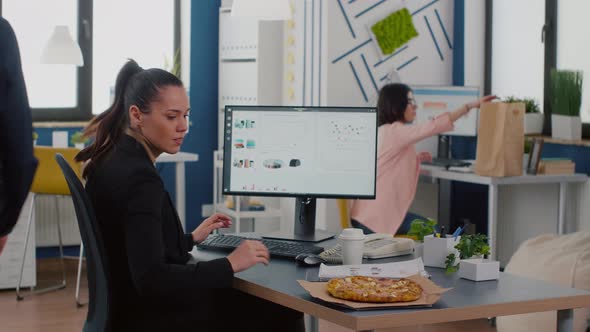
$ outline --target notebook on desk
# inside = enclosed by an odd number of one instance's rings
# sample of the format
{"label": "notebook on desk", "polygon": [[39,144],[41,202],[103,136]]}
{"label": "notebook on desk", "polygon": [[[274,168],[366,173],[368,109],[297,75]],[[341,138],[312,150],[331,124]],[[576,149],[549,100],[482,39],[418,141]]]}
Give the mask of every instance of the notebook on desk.
{"label": "notebook on desk", "polygon": [[431,165],[441,167],[448,169],[451,167],[468,167],[472,165],[472,163],[468,161],[456,159],[440,158],[434,158],[433,157],[432,162],[423,162],[423,164],[427,165]]}

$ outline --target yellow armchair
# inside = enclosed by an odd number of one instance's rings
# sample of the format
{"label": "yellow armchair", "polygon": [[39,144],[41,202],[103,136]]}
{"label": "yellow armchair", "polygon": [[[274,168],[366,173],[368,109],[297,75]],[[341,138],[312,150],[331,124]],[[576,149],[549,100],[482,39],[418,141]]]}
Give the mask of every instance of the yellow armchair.
{"label": "yellow armchair", "polygon": [[[37,195],[71,195],[62,172],[55,159],[56,153],[61,153],[72,167],[79,177],[81,173],[81,164],[74,160],[75,155],[80,151],[74,148],[56,148],[45,146],[34,146],[34,154],[38,161],[38,165],[30,191],[32,197],[27,226],[19,279],[16,289],[16,296],[18,301],[24,298],[21,294],[20,289],[23,273],[26,254],[30,234],[33,212]],[[62,270],[62,281],[57,285],[41,289],[38,289],[30,293],[41,293],[65,288],[66,284],[65,275],[65,268],[60,220],[57,197],[56,196],[55,205],[55,209],[57,216],[57,229]]]}

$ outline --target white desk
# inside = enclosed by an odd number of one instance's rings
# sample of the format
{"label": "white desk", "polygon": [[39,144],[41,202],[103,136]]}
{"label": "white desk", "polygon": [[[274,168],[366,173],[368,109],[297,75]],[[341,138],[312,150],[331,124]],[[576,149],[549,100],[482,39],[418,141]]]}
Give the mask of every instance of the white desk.
{"label": "white desk", "polygon": [[176,173],[175,177],[176,195],[176,207],[179,218],[184,228],[185,226],[185,211],[186,206],[185,189],[186,184],[185,179],[185,162],[193,162],[198,161],[198,154],[185,152],[179,152],[175,154],[162,153],[156,160],[157,163],[163,163],[172,162],[176,163]]}
{"label": "white desk", "polygon": [[587,174],[581,174],[541,175],[527,175],[508,177],[488,177],[482,176],[472,173],[468,173],[448,171],[441,167],[429,165],[421,165],[420,175],[432,177],[434,179],[440,179],[463,182],[488,185],[488,234],[490,249],[490,255],[492,259],[496,259],[496,246],[497,240],[496,235],[497,229],[498,203],[498,185],[544,184],[559,183],[559,201],[557,219],[557,233],[561,235],[564,231],[564,226],[567,186],[570,183],[582,183],[587,181]]}

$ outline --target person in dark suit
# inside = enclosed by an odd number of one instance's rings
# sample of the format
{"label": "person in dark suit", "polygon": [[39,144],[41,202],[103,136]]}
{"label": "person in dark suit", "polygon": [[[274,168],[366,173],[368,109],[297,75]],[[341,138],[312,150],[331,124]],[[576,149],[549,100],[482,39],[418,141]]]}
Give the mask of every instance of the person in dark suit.
{"label": "person in dark suit", "polygon": [[32,182],[37,165],[37,161],[33,154],[32,125],[31,112],[29,106],[22,70],[19,50],[14,31],[8,21],[0,16],[0,253],[1,253],[8,235],[16,223]]}
{"label": "person in dark suit", "polygon": [[[172,202],[154,165],[156,157],[163,152],[174,153],[179,151],[188,126],[189,103],[185,88],[177,77],[161,69],[142,69],[134,60],[129,60],[122,68],[117,77],[113,105],[90,123],[84,133],[94,138],[93,144],[80,152],[76,160],[86,162],[82,176],[87,179],[86,190],[95,209],[98,225],[103,237],[113,286],[112,331],[161,331],[166,330],[233,331],[245,329],[260,331],[297,331],[303,329],[303,315],[299,312],[242,293],[231,288],[234,273],[242,271],[260,263],[269,264],[269,251],[260,241],[245,241],[225,258],[188,264],[193,246],[202,241],[214,230],[231,224],[230,218],[219,213],[206,219],[190,234],[185,234]],[[244,311],[256,309],[257,315],[247,315]]]}

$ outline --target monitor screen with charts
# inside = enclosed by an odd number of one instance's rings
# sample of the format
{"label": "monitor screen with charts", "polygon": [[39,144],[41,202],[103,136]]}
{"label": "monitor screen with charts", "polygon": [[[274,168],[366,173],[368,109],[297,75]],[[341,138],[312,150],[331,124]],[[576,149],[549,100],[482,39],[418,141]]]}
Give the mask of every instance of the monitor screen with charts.
{"label": "monitor screen with charts", "polygon": [[[412,86],[414,98],[418,107],[416,123],[420,123],[434,118],[442,113],[455,110],[467,103],[480,99],[480,92],[478,87],[450,86]],[[443,135],[462,136],[477,136],[478,114],[479,110],[474,109],[454,123],[454,130],[443,133]]]}
{"label": "monitor screen with charts", "polygon": [[[315,198],[346,198],[375,199],[376,181],[377,118],[376,108],[329,107],[252,106],[225,106],[223,178],[222,193],[236,195],[296,197],[296,212],[295,239],[316,242],[315,221]],[[293,239],[290,233],[286,238]]]}

